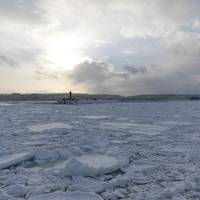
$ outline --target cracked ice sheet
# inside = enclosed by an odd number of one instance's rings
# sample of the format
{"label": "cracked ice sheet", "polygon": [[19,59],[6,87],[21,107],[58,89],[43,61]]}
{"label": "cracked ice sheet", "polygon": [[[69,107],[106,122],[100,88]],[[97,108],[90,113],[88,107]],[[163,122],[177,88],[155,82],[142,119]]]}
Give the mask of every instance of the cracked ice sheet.
{"label": "cracked ice sheet", "polygon": [[[130,157],[130,163],[126,171],[113,173],[96,177],[97,181],[104,181],[107,186],[106,191],[100,194],[104,199],[111,197],[115,199],[120,198],[115,196],[118,190],[122,190],[125,195],[122,199],[156,199],[156,196],[162,195],[159,199],[165,199],[171,195],[171,199],[193,199],[194,195],[199,200],[200,171],[199,168],[200,164],[199,153],[200,140],[199,133],[199,118],[198,109],[199,103],[187,102],[139,103],[122,103],[116,104],[112,103],[93,105],[79,105],[73,106],[63,105],[34,105],[30,104],[22,105],[4,106],[0,107],[0,126],[1,136],[0,155],[9,155],[15,152],[34,152],[41,149],[41,147],[35,146],[40,141],[44,142],[42,149],[48,150],[53,163],[63,162],[56,152],[63,152],[62,156],[66,157],[65,150],[69,151],[70,156],[83,156],[87,154],[105,154],[110,152],[114,153],[113,155],[121,154],[125,157]],[[40,163],[34,166],[34,163],[29,166],[21,165],[0,171],[0,197],[4,199],[14,200],[15,199],[26,200],[31,197],[41,195],[46,193],[76,190],[86,182],[79,180],[75,183],[68,177],[57,176],[52,170],[44,171],[45,166],[52,166],[51,160],[44,156],[43,160],[43,165]],[[67,134],[62,134],[63,130],[47,130],[42,134],[27,133],[27,125],[32,124],[46,124],[49,120],[52,122],[61,122],[66,121],[67,124],[75,124],[76,120],[83,123],[76,123],[76,129],[74,129]],[[92,116],[111,116],[106,122],[121,122],[125,123],[123,129],[119,127],[110,127],[106,129],[100,128],[102,120],[77,120],[79,116],[84,116],[88,113]],[[15,197],[13,192],[8,193],[12,188],[16,189],[21,188],[23,193],[27,191],[26,197]],[[161,127],[165,127],[167,131],[161,131],[161,136],[154,137],[143,135],[150,129],[157,133],[160,132]],[[122,176],[120,181],[112,184],[114,179],[120,175]],[[89,187],[92,181],[88,181],[85,185]],[[128,175],[130,177],[130,181],[125,180]],[[89,190],[86,186],[80,190]],[[140,133],[134,134],[138,129]],[[146,127],[146,130],[141,128],[141,126]],[[37,178],[33,182],[33,176]],[[182,182],[183,186],[177,183]],[[156,128],[151,126],[160,126]],[[32,145],[35,140],[36,144]],[[39,137],[43,135],[43,139]],[[143,198],[143,194],[147,195]],[[182,122],[178,124],[175,122]]]}
{"label": "cracked ice sheet", "polygon": [[49,123],[45,124],[38,124],[26,127],[31,131],[34,132],[42,132],[46,130],[55,129],[69,129],[73,128],[68,124],[64,123]]}

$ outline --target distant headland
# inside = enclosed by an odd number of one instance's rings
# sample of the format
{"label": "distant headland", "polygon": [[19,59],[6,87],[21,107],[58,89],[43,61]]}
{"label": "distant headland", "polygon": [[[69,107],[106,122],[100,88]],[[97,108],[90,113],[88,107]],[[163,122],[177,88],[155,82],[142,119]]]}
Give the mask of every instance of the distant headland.
{"label": "distant headland", "polygon": [[[123,96],[118,95],[102,94],[89,94],[73,93],[73,98],[77,101],[82,101],[84,100],[89,102],[90,101],[120,101],[124,102],[139,101],[169,101],[188,100],[200,100],[200,95],[198,94],[161,94],[143,95]],[[57,102],[61,100],[69,97],[69,93],[42,93],[44,94],[39,93],[25,94],[15,93],[11,93],[13,94],[0,94],[0,101],[52,101]]]}

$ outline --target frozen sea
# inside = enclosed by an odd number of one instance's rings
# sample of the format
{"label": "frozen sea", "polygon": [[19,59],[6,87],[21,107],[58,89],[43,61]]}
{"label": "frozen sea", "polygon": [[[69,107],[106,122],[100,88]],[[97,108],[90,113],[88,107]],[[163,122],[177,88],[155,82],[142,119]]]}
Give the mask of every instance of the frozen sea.
{"label": "frozen sea", "polygon": [[113,103],[70,105],[38,104],[29,103],[13,104],[6,103],[0,104],[0,200],[51,199],[82,200],[103,199],[108,200],[125,199],[146,200],[171,199],[175,200],[200,199],[200,102],[183,101],[181,102],[146,102],[124,103]]}

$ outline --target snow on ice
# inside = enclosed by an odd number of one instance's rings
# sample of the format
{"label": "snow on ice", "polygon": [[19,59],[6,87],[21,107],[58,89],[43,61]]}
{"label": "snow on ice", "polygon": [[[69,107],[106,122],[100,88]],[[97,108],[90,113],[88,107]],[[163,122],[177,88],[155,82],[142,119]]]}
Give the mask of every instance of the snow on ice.
{"label": "snow on ice", "polygon": [[38,104],[26,103],[0,106],[0,137],[1,141],[0,150],[0,200],[63,200],[114,200],[121,199],[150,200],[185,200],[200,199],[200,122],[200,106],[199,102],[189,102],[155,102],[113,103],[70,105]]}
{"label": "snow on ice", "polygon": [[28,127],[29,130],[33,132],[42,132],[46,130],[53,129],[69,129],[73,128],[68,124],[62,123],[48,123],[46,124],[40,124],[29,126]]}
{"label": "snow on ice", "polygon": [[8,106],[12,105],[12,104],[1,102],[0,101],[0,106]]}
{"label": "snow on ice", "polygon": [[108,119],[110,117],[108,116],[79,116],[79,118],[87,119],[92,120],[104,119]]}

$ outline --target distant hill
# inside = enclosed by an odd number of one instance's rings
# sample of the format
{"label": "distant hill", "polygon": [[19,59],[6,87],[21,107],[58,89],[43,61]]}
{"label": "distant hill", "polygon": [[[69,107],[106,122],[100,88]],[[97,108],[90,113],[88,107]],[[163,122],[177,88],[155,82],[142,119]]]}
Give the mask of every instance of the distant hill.
{"label": "distant hill", "polygon": [[[183,95],[175,94],[146,95],[142,95],[128,96],[126,97],[118,95],[100,94],[87,94],[73,93],[73,98],[80,100],[86,99],[87,100],[108,100],[129,101],[161,101],[182,100],[198,100],[200,99],[200,95],[192,95],[187,94]],[[27,94],[14,93],[10,94],[0,94],[0,101],[57,101],[61,99],[69,97],[68,96],[68,94],[62,93],[58,93],[34,94]]]}
{"label": "distant hill", "polygon": [[198,100],[200,99],[200,95],[196,94],[157,94],[155,95],[141,95],[131,96],[127,97],[127,99],[138,100],[147,100],[151,101],[150,100],[154,101],[158,100],[162,101],[161,100],[165,101],[176,100]]}
{"label": "distant hill", "polygon": [[[39,94],[26,94],[15,93],[11,94],[0,94],[0,101],[56,101],[68,97],[68,94],[64,93],[57,93]],[[120,100],[124,98],[119,95],[115,95],[97,94],[84,94],[74,93],[72,97],[77,99],[77,100],[81,99],[85,99],[102,100]]]}

